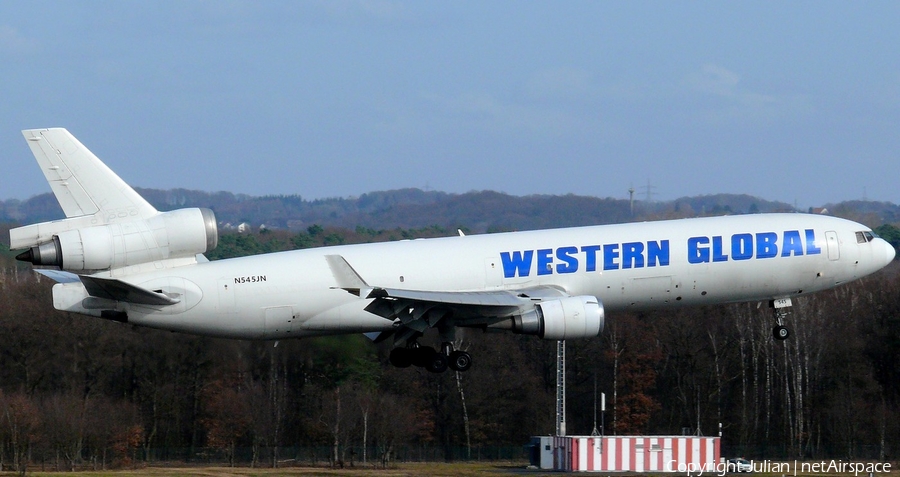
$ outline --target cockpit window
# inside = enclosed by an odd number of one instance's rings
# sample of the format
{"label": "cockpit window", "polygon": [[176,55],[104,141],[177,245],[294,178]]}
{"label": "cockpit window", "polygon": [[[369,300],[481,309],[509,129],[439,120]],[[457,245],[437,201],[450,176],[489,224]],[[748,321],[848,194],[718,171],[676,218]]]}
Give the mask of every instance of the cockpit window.
{"label": "cockpit window", "polygon": [[858,243],[864,243],[871,242],[875,237],[873,233],[869,231],[859,231],[855,233]]}

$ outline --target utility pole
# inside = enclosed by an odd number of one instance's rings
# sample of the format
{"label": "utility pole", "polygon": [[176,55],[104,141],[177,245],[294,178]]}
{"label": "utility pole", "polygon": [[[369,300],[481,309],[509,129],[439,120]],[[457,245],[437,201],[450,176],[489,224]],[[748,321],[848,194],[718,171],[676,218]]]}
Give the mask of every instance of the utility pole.
{"label": "utility pole", "polygon": [[652,185],[649,178],[648,177],[646,188],[646,201],[649,203],[653,201],[653,196],[657,195],[655,191],[656,187]]}

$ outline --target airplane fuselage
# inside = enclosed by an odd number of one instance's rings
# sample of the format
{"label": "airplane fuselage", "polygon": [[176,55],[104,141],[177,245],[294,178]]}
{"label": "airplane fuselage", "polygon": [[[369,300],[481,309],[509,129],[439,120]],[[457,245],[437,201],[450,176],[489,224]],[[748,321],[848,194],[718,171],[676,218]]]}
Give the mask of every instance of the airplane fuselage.
{"label": "airplane fuselage", "polygon": [[[211,336],[250,339],[279,339],[327,334],[390,330],[396,323],[363,310],[372,301],[342,290],[325,256],[340,255],[369,283],[382,287],[450,292],[529,289],[535,287],[554,287],[571,296],[588,295],[598,298],[607,311],[776,299],[818,292],[872,273],[893,260],[894,248],[859,224],[839,218],[804,214],[762,214],[622,224],[328,247],[229,259],[125,276],[129,284],[182,296],[177,305],[159,306],[118,303],[131,324]],[[56,308],[98,316],[100,311],[83,308],[84,290],[80,283],[57,284],[54,293]]]}

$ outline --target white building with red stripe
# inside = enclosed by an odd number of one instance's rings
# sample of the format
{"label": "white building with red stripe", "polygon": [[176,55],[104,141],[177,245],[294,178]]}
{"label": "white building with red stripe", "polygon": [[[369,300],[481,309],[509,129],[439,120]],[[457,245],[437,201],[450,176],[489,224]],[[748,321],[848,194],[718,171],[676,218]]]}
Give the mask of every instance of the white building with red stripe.
{"label": "white building with red stripe", "polygon": [[720,437],[683,436],[567,436],[565,437],[540,437],[540,468],[571,471],[662,472],[713,471],[720,460]]}

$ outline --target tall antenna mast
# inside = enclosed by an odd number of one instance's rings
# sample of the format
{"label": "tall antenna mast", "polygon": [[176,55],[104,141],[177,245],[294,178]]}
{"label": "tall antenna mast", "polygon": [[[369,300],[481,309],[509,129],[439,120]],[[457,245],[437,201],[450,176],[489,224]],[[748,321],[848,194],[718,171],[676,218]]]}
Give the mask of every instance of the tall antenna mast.
{"label": "tall antenna mast", "polygon": [[556,436],[562,437],[566,435],[566,431],[565,386],[565,340],[559,340],[557,343],[557,392],[556,415]]}
{"label": "tall antenna mast", "polygon": [[633,186],[634,185],[631,185],[628,190],[629,194],[630,208],[630,213],[633,217],[634,213],[634,194],[635,190]]}
{"label": "tall antenna mast", "polygon": [[646,201],[648,202],[652,202],[653,200],[653,196],[657,195],[655,191],[656,187],[651,185],[650,179],[648,178],[647,180],[647,184],[645,189],[646,197]]}
{"label": "tall antenna mast", "polygon": [[593,418],[593,428],[590,435],[595,437],[600,435],[597,426],[597,380],[596,369],[594,372],[594,395]]}

